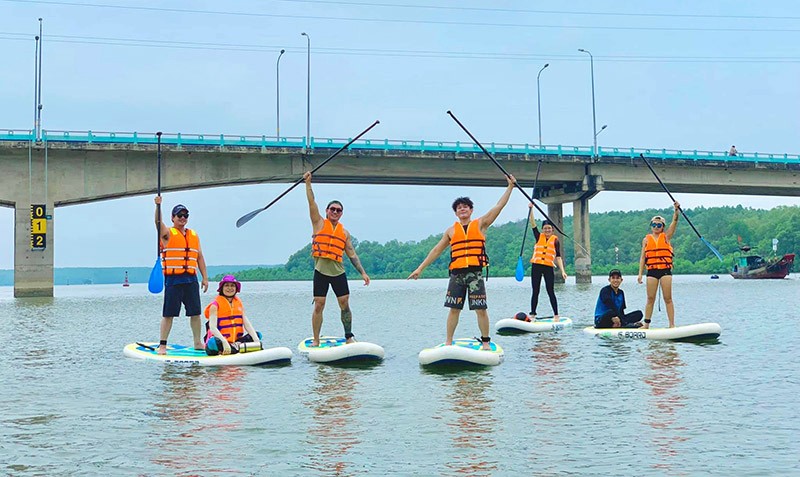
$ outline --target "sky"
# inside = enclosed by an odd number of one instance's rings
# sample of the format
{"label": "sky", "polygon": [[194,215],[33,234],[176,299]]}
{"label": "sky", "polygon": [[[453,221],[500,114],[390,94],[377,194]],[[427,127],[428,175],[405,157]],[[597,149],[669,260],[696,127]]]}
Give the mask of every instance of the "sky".
{"label": "sky", "polygon": [[[31,129],[33,121],[34,38],[43,17],[42,120],[45,130],[276,134],[276,63],[280,49],[287,50],[280,61],[280,126],[283,137],[306,135],[307,32],[311,47],[310,135],[343,139],[357,134],[377,118],[382,121],[367,137],[374,139],[469,141],[444,112],[451,109],[481,142],[537,143],[540,111],[543,144],[591,145],[593,136],[591,72],[587,49],[594,57],[595,106],[600,146],[725,151],[735,144],[739,152],[798,153],[800,55],[796,51],[800,22],[794,2],[591,1],[277,0],[212,2],[208,1],[0,0],[0,46],[3,52],[3,73],[0,77],[0,129]],[[286,189],[289,184],[265,184],[165,193],[165,205],[185,204],[191,212],[189,226],[197,229],[209,264],[280,264],[310,240],[311,229],[302,186],[238,230],[235,219],[266,204]],[[320,203],[340,199],[346,207],[342,222],[360,241],[417,240],[442,232],[455,220],[450,205],[456,196],[472,196],[479,215],[497,202],[502,188],[326,185],[315,186]],[[152,195],[59,208],[54,212],[55,266],[151,266],[155,253]],[[670,207],[666,194],[603,192],[590,201],[591,212]],[[800,204],[797,198],[680,194],[676,197],[685,208],[740,204],[757,208]],[[13,210],[0,207],[0,268],[13,268]],[[497,224],[524,218],[527,208],[524,197],[516,191]],[[547,64],[540,77],[540,97],[537,101],[537,73]]]}

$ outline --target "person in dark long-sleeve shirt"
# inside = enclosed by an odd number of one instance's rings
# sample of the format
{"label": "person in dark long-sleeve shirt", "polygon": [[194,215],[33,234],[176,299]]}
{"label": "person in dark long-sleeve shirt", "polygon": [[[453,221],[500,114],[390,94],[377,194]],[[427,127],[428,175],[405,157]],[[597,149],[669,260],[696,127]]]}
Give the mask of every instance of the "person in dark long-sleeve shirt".
{"label": "person in dark long-sleeve shirt", "polygon": [[601,289],[596,305],[594,323],[596,328],[614,328],[623,327],[634,328],[642,326],[641,320],[643,316],[641,311],[637,310],[627,314],[624,311],[626,307],[624,292],[619,288],[623,279],[620,270],[614,269],[609,272],[609,285]]}

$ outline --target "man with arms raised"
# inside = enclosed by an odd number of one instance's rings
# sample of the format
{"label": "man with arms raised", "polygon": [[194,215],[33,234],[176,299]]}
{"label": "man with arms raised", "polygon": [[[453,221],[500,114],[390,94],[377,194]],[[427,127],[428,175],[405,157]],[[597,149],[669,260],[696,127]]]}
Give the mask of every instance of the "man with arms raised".
{"label": "man with arms raised", "polygon": [[313,339],[312,346],[319,346],[320,333],[323,321],[323,312],[329,286],[334,290],[341,312],[341,318],[347,343],[354,342],[352,330],[352,313],[349,306],[349,288],[343,264],[343,255],[347,255],[352,264],[361,275],[365,285],[369,285],[370,279],[363,267],[352,243],[350,235],[339,221],[343,213],[343,207],[340,201],[331,201],[326,208],[326,218],[322,217],[315,200],[311,184],[311,172],[305,172],[304,177],[312,227],[312,254],[315,263],[313,281],[314,308],[312,318]]}
{"label": "man with arms raised", "polygon": [[450,308],[447,321],[447,334],[445,344],[451,345],[465,298],[468,298],[470,310],[475,310],[481,335],[482,349],[490,350],[489,323],[484,280],[481,271],[484,266],[489,266],[485,248],[485,232],[496,219],[508,201],[515,184],[515,178],[510,175],[506,177],[508,183],[507,188],[496,205],[484,215],[477,219],[472,220],[473,202],[467,197],[456,198],[452,206],[458,220],[444,232],[442,238],[432,249],[417,269],[412,272],[408,279],[417,279],[425,268],[436,260],[447,247],[451,248],[450,279],[444,306]]}
{"label": "man with arms raised", "polygon": [[171,217],[173,226],[168,228],[161,220],[160,212],[161,196],[157,196],[154,201],[157,205],[155,221],[160,230],[162,261],[165,278],[164,300],[158,354],[166,354],[167,339],[171,330],[174,317],[179,315],[183,303],[186,315],[190,317],[190,324],[192,331],[195,349],[204,350],[205,346],[201,336],[201,307],[197,275],[198,269],[202,276],[203,293],[208,290],[208,274],[198,235],[194,230],[186,228],[190,211],[184,206],[179,204],[172,209]]}

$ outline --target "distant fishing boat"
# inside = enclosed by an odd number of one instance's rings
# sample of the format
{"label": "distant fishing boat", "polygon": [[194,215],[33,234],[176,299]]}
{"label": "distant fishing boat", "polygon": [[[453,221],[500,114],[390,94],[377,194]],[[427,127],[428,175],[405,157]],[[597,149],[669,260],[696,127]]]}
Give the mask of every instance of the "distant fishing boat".
{"label": "distant fishing boat", "polygon": [[749,253],[751,249],[749,246],[743,246],[739,249],[744,253],[736,258],[731,275],[736,279],[783,279],[790,273],[793,263],[795,255],[792,253],[786,254],[781,257],[770,257],[766,259],[758,255]]}
{"label": "distant fishing boat", "polygon": [[126,270],[125,274],[124,281],[122,285],[124,287],[129,287],[128,273]]}

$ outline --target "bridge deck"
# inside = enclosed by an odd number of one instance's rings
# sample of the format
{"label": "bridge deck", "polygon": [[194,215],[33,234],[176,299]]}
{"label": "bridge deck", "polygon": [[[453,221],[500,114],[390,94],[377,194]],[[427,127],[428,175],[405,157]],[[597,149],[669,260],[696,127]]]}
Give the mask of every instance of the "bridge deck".
{"label": "bridge deck", "polygon": [[[751,152],[741,152],[732,157],[725,152],[645,148],[598,147],[598,156],[610,158],[638,158],[640,153],[649,158],[670,159],[686,161],[704,161],[800,164],[800,155]],[[224,148],[228,147],[246,149],[281,148],[302,151],[305,147],[306,137],[245,136],[241,135],[164,133],[162,137],[162,144],[180,147],[193,147],[199,146]],[[148,145],[157,143],[156,133],[72,131],[42,131],[42,141],[51,145],[62,144],[92,144],[112,146]],[[361,139],[350,147],[355,150],[417,153],[422,152],[480,153],[480,147],[470,142],[465,143],[459,142]],[[490,142],[483,145],[492,153],[525,156],[531,155],[561,157],[565,156],[592,157],[592,146],[508,144]],[[0,142],[29,142],[35,140],[33,130],[0,129]],[[310,142],[311,149],[338,149],[350,140],[339,138],[312,138]]]}

